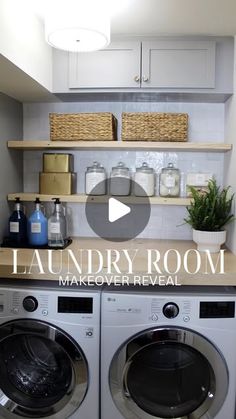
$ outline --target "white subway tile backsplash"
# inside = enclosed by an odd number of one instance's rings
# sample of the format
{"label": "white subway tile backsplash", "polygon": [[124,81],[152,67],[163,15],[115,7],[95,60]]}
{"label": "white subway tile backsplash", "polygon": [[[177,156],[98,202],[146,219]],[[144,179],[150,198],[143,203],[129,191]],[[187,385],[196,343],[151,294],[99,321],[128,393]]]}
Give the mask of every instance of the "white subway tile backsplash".
{"label": "white subway tile backsplash", "polygon": [[[49,140],[49,121],[48,116],[49,112],[69,113],[80,112],[111,112],[118,118],[118,136],[120,139],[121,125],[121,112],[185,112],[189,114],[189,141],[200,142],[223,142],[224,134],[224,104],[178,103],[148,103],[96,102],[82,103],[38,103],[24,105],[24,139]],[[180,169],[182,176],[181,184],[184,189],[186,173],[195,171],[210,172],[214,173],[218,182],[222,185],[224,172],[224,156],[219,153],[176,152],[130,151],[108,150],[104,151],[94,150],[70,151],[74,154],[75,170],[78,176],[77,193],[84,193],[84,176],[86,168],[94,161],[98,161],[106,168],[108,175],[113,167],[121,160],[133,171],[145,161],[158,172],[171,161]],[[187,225],[178,226],[183,222],[186,211],[184,207],[164,206],[152,206],[151,218],[148,225],[139,237],[167,239],[191,239],[191,228]],[[24,155],[24,192],[39,192],[38,172],[42,170],[42,152],[26,151]],[[94,233],[89,226],[85,216],[85,205],[67,204],[68,218],[69,235],[88,236],[93,237]],[[51,206],[47,204],[47,214],[49,214]],[[158,175],[156,190],[158,192]],[[182,189],[182,197],[184,194]]]}
{"label": "white subway tile backsplash", "polygon": [[129,102],[125,103],[119,102],[82,102],[80,103],[57,103],[31,104],[29,103],[24,105],[24,139],[49,139],[49,120],[48,116],[49,112],[69,113],[78,112],[111,112],[118,118],[119,138],[120,138],[121,112],[184,112],[189,114],[189,137],[190,141],[207,141],[218,142],[223,141],[224,129],[224,104],[178,103],[157,103],[153,102],[149,103],[142,103]]}

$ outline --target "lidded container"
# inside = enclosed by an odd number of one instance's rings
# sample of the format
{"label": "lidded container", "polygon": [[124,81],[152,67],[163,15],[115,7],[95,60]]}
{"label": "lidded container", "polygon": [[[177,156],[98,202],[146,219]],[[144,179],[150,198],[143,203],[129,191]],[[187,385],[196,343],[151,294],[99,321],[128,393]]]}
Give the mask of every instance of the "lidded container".
{"label": "lidded container", "polygon": [[128,167],[125,167],[124,163],[120,162],[119,162],[117,166],[113,167],[111,172],[110,179],[110,193],[111,195],[120,196],[125,196],[130,195],[131,183],[131,176],[130,171]]}
{"label": "lidded container", "polygon": [[134,195],[137,196],[153,196],[155,192],[155,173],[153,168],[149,167],[147,163],[145,162],[144,162],[141,167],[137,167],[136,170],[134,177]]}
{"label": "lidded container", "polygon": [[162,169],[161,171],[160,178],[160,196],[167,197],[178,197],[180,194],[180,173],[179,169],[175,168],[173,164],[174,163],[169,163],[167,167]]}
{"label": "lidded container", "polygon": [[106,193],[106,172],[103,166],[99,163],[95,161],[92,166],[88,167],[85,173],[85,193],[88,195],[105,195]]}

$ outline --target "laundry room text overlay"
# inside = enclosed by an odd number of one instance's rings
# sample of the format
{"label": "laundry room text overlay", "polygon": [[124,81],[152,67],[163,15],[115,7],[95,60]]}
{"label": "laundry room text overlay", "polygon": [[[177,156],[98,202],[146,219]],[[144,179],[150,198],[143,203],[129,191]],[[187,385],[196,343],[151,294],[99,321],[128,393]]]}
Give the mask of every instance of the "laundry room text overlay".
{"label": "laundry room text overlay", "polygon": [[138,285],[146,285],[146,281],[154,285],[179,285],[178,280],[178,275],[188,274],[194,278],[197,274],[212,275],[218,274],[223,275],[227,273],[225,267],[225,250],[222,249],[217,255],[212,255],[208,250],[201,252],[195,249],[188,249],[185,253],[181,253],[176,249],[169,249],[162,253],[157,249],[124,249],[120,250],[114,249],[106,249],[102,251],[95,249],[78,249],[76,252],[71,249],[59,250],[48,249],[42,253],[37,249],[33,250],[28,264],[24,266],[20,263],[21,257],[21,249],[12,249],[12,275],[31,275],[35,273],[39,275],[56,275],[63,285],[63,280],[67,280],[72,279],[87,282],[98,282],[99,284],[113,282],[121,282],[129,283],[129,281]]}

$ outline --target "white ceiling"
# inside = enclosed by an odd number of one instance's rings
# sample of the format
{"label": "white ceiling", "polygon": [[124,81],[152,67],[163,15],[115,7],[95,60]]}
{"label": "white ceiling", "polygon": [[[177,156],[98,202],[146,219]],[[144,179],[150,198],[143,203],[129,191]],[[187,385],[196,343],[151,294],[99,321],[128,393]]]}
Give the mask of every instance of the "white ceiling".
{"label": "white ceiling", "polygon": [[[111,35],[135,35],[139,36],[152,35],[217,35],[215,36],[236,35],[236,0],[102,0],[109,2],[109,5],[115,6],[112,14],[111,27]],[[46,90],[35,81],[18,69],[9,61],[4,57],[0,55],[0,90],[13,97],[15,97],[22,101],[34,100],[38,98],[41,100],[55,100]],[[42,20],[50,2],[55,2],[55,8],[58,1],[62,1],[68,7],[68,2],[72,0],[21,0],[21,12],[24,13],[24,10],[33,10],[39,17]],[[18,3],[20,0],[11,0]],[[87,1],[85,0],[73,0],[76,1]]]}
{"label": "white ceiling", "polygon": [[[116,34],[139,35],[188,35],[236,35],[236,0],[107,0],[112,11],[111,33]],[[33,7],[41,19],[50,2],[65,1],[67,0],[20,0],[29,7]]]}
{"label": "white ceiling", "polygon": [[161,35],[176,34],[183,35],[187,34],[222,35],[232,35],[236,34],[236,0],[128,0],[122,2],[122,7],[112,19],[111,30],[113,34],[121,34],[144,35],[154,34]]}

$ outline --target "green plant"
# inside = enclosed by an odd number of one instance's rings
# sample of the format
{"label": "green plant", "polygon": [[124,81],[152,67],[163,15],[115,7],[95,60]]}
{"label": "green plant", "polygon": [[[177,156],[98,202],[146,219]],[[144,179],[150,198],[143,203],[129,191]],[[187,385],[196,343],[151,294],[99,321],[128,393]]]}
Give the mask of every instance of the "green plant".
{"label": "green plant", "polygon": [[185,222],[191,225],[193,229],[197,230],[206,231],[220,231],[222,227],[234,220],[234,216],[231,212],[232,205],[234,197],[234,193],[228,197],[229,193],[230,186],[226,187],[222,189],[218,186],[215,179],[211,179],[208,183],[208,191],[204,193],[198,191],[193,187],[190,188],[192,196],[192,200],[190,204],[187,208],[188,213],[188,217],[184,219]]}

